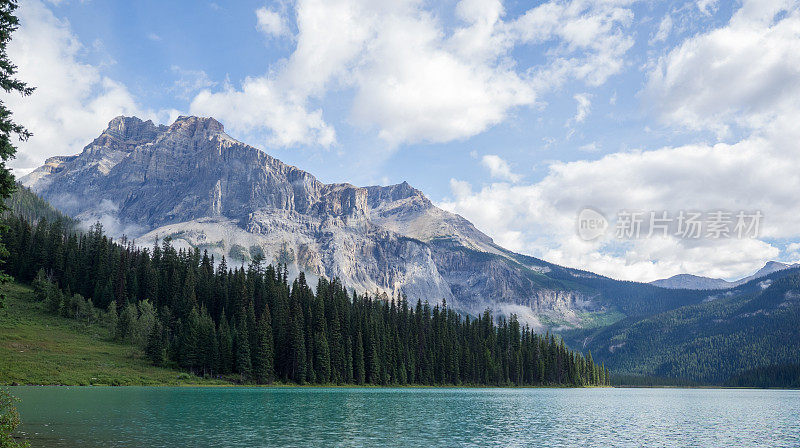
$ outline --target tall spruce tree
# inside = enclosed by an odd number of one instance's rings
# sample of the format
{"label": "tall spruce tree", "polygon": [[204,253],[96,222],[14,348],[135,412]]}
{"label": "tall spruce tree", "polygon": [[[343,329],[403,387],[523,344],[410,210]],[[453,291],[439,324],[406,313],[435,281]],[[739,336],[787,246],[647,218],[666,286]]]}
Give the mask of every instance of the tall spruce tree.
{"label": "tall spruce tree", "polygon": [[260,384],[267,384],[272,382],[274,377],[274,355],[273,338],[271,324],[271,318],[268,306],[266,306],[263,313],[257,324],[255,353],[253,369],[256,381]]}
{"label": "tall spruce tree", "polygon": [[220,373],[225,374],[232,372],[234,362],[233,359],[233,341],[228,320],[223,310],[220,317],[220,322],[218,326],[219,364],[218,368]]}
{"label": "tall spruce tree", "polygon": [[242,381],[249,380],[252,376],[252,362],[250,352],[249,335],[245,313],[241,310],[238,314],[235,336],[235,356],[236,370],[239,374]]}
{"label": "tall spruce tree", "polygon": [[[32,134],[23,126],[13,121],[11,112],[4,102],[0,102],[0,214],[8,209],[6,201],[15,190],[15,182],[13,174],[8,166],[9,162],[15,157],[17,149],[14,141],[23,141],[28,139]],[[15,77],[18,68],[10,59],[7,53],[7,48],[13,34],[20,24],[14,13],[18,6],[16,0],[2,0],[0,4],[0,87],[7,93],[18,93],[24,96],[30,95],[34,89]],[[4,240],[0,240],[0,260],[4,260],[8,255]],[[11,278],[4,269],[0,271],[0,285],[7,283]],[[0,308],[4,308],[5,300],[5,294],[0,290]]]}
{"label": "tall spruce tree", "polygon": [[154,366],[161,366],[164,364],[166,357],[166,337],[164,327],[159,319],[157,319],[149,335],[145,352],[147,357]]}

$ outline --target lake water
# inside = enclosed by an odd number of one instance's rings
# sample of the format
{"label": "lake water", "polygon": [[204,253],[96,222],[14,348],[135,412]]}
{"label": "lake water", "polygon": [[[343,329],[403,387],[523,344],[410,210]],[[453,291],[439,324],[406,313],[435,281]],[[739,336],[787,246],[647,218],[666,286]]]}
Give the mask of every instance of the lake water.
{"label": "lake water", "polygon": [[318,388],[256,388],[222,387],[199,388],[95,387],[14,387],[11,393],[21,398],[22,429],[34,447],[113,447],[312,446],[591,446],[796,447],[800,446],[800,391],[760,390],[639,389],[598,389]]}

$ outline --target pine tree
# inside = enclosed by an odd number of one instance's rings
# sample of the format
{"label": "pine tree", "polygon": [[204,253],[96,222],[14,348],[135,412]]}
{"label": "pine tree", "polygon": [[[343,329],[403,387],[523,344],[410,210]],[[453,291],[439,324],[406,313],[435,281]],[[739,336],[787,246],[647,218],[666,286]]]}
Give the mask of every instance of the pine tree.
{"label": "pine tree", "polygon": [[[0,214],[8,209],[5,199],[11,196],[15,189],[15,182],[13,174],[6,164],[15,157],[16,152],[15,139],[23,141],[28,139],[32,135],[22,125],[15,123],[12,119],[12,113],[6,106],[6,102],[0,102]],[[19,22],[14,13],[18,6],[15,0],[0,2],[0,86],[7,94],[14,92],[26,97],[32,93],[33,89],[15,77],[17,68],[9,58],[7,52],[7,47],[11,40],[11,36],[18,28]],[[3,271],[0,271],[0,286],[10,281],[11,277]],[[6,258],[8,253],[3,239],[0,243],[0,258]],[[4,293],[0,290],[0,308],[4,308],[5,298]]]}
{"label": "pine tree", "polygon": [[110,334],[113,338],[116,335],[118,322],[118,318],[117,303],[113,300],[108,306],[105,315],[104,323]]}
{"label": "pine tree", "polygon": [[366,380],[365,364],[364,355],[364,350],[362,334],[359,330],[356,337],[356,343],[353,358],[354,356],[354,379],[357,384],[364,384]]}
{"label": "pine tree", "polygon": [[123,310],[119,317],[116,330],[116,339],[123,341],[130,341],[132,336],[134,326],[136,325],[137,315],[137,311],[136,306],[132,304],[128,304]]}
{"label": "pine tree", "polygon": [[267,306],[257,324],[256,339],[257,343],[255,353],[253,369],[256,381],[260,384],[266,384],[271,383],[274,377],[274,352],[271,322],[271,317]]}
{"label": "pine tree", "polygon": [[158,318],[152,327],[152,329],[148,337],[145,353],[147,357],[153,365],[158,366],[164,365],[166,354],[166,338],[164,332],[164,327]]}
{"label": "pine tree", "polygon": [[290,357],[289,376],[291,380],[300,383],[306,382],[306,369],[307,359],[305,338],[303,320],[304,320],[303,313],[298,302],[294,302],[291,319],[290,346]]}
{"label": "pine tree", "polygon": [[235,366],[236,370],[240,375],[240,379],[243,381],[249,380],[252,375],[252,369],[249,340],[249,337],[245,313],[240,312],[237,321],[235,339],[236,352],[235,355]]}
{"label": "pine tree", "polygon": [[219,347],[218,351],[219,355],[219,372],[223,374],[231,373],[234,364],[233,357],[233,340],[230,327],[223,311],[220,317],[220,322],[218,328],[218,343]]}
{"label": "pine tree", "polygon": [[314,368],[316,376],[316,382],[325,384],[330,382],[331,372],[330,351],[326,336],[326,330],[323,298],[320,294],[315,300],[314,313]]}
{"label": "pine tree", "polygon": [[182,325],[180,329],[178,346],[180,351],[179,362],[181,366],[194,372],[201,368],[203,359],[202,352],[201,326],[200,315],[196,307],[191,309],[187,318],[181,321]]}
{"label": "pine tree", "polygon": [[185,278],[183,284],[179,301],[177,305],[177,314],[179,318],[184,319],[190,314],[191,310],[197,306],[197,300],[195,290],[195,282],[193,270],[190,266],[186,271]]}

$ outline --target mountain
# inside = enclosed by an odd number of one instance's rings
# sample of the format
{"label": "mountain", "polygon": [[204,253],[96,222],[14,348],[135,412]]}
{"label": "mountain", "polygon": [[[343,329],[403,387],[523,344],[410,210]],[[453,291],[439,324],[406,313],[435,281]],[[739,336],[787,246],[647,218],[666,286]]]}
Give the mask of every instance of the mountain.
{"label": "mountain", "polygon": [[503,249],[461,216],[437,208],[423,193],[406,183],[388,186],[357,187],[349,184],[323,184],[314,176],[226,135],[222,124],[212,118],[181,116],[169,127],[131,117],[118,117],[78,155],[53,157],[20,181],[63,212],[86,223],[101,222],[109,234],[132,238],[140,245],[152,245],[156,240],[170,238],[173,245],[204,250],[238,264],[263,255],[268,262],[286,263],[295,272],[341,279],[343,284],[360,292],[404,293],[412,300],[444,301],[461,312],[478,313],[489,307],[502,314],[517,313],[523,321],[539,328],[585,327],[608,323],[625,317],[666,310],[703,300],[704,294],[682,291],[670,291],[650,285],[612,280],[589,272],[565,268]]}
{"label": "mountain", "polygon": [[732,283],[722,279],[699,276],[688,274],[679,274],[665,279],[661,279],[650,282],[653,285],[665,288],[674,289],[684,289],[705,290],[724,289],[733,287]]}
{"label": "mountain", "polygon": [[569,331],[563,335],[570,346],[591,351],[596,361],[601,362],[618,374],[630,374],[669,378],[689,379],[703,383],[719,384],[742,381],[736,378],[754,369],[796,364],[800,356],[800,277],[800,267],[790,267],[765,275],[729,289],[709,292],[702,302],[638,318],[627,318],[598,329]]}
{"label": "mountain", "polygon": [[705,277],[688,274],[680,274],[664,279],[657,280],[650,282],[653,285],[665,288],[674,289],[684,289],[703,290],[726,289],[732,288],[781,270],[800,266],[800,264],[789,264],[773,261],[765,263],[765,266],[752,275],[736,281],[727,281],[723,279]]}

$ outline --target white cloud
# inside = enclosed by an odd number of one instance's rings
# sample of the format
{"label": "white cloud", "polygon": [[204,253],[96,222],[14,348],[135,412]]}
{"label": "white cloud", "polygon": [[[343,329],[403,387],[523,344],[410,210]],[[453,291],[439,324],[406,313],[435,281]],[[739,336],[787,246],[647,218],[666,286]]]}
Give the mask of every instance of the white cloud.
{"label": "white cloud", "polygon": [[13,94],[2,94],[3,99],[14,113],[15,121],[27,127],[34,135],[31,139],[20,144],[17,158],[11,165],[17,174],[23,174],[42,164],[45,158],[55,154],[75,154],[103,130],[110,119],[118,115],[136,115],[147,118],[156,118],[156,114],[141,109],[125,86],[103,75],[97,67],[80,62],[79,55],[84,48],[72,32],[68,23],[55,17],[47,7],[39,1],[33,0],[22,3],[18,11],[21,25],[8,47],[9,58],[18,66],[18,78],[37,88],[31,96],[23,97]]}
{"label": "white cloud", "polygon": [[668,12],[662,19],[657,30],[654,34],[649,41],[650,46],[656,43],[666,41],[670,34],[672,30],[673,26],[673,21],[671,16]]}
{"label": "white cloud", "polygon": [[643,94],[653,109],[665,122],[696,130],[709,129],[721,136],[728,135],[732,126],[744,129],[758,129],[773,121],[776,117],[797,111],[797,102],[800,95],[800,9],[797,1],[775,2],[759,2],[746,0],[726,26],[688,39],[659,60],[650,75]]}
{"label": "white cloud", "polygon": [[591,108],[591,95],[583,93],[584,94],[577,94],[573,96],[577,103],[577,107],[576,114],[571,120],[572,123],[579,123],[583,122],[590,112]]}
{"label": "white cloud", "polygon": [[201,70],[196,70],[184,69],[174,64],[169,70],[178,77],[174,84],[173,89],[180,98],[189,99],[191,94],[197,93],[197,91],[214,87],[217,83],[211,80],[205,71]]}
{"label": "white cloud", "polygon": [[548,2],[531,9],[508,25],[511,34],[517,36],[522,43],[539,44],[547,42],[562,43],[551,50],[552,59],[548,65],[537,70],[537,83],[544,86],[559,86],[570,78],[582,80],[593,86],[603,84],[608,77],[619,72],[624,66],[624,55],[633,46],[634,40],[626,31],[633,19],[633,12],[626,7],[630,1],[608,2],[596,2],[576,0],[569,2]]}
{"label": "white cloud", "polygon": [[[351,123],[373,130],[392,147],[415,142],[444,142],[472,137],[507,119],[516,108],[533,106],[540,92],[559,87],[572,78],[595,87],[623,68],[623,57],[634,41],[623,32],[631,24],[632,12],[622,3],[598,4],[581,0],[566,2],[553,1],[533,8],[516,19],[504,20],[505,11],[500,0],[463,0],[457,3],[454,13],[459,22],[450,30],[418,0],[379,2],[363,0],[299,0],[294,7],[297,31],[295,49],[287,59],[273,66],[267,74],[247,79],[241,87],[201,92],[193,103],[193,109],[224,118],[229,123],[246,121],[251,132],[267,131],[270,144],[318,144],[333,141],[334,129],[324,121],[322,111],[312,106],[333,90],[352,92]],[[553,43],[540,65],[519,68],[511,52],[520,45],[533,47],[544,42]],[[284,33],[285,19],[279,14],[261,7],[256,13],[261,29],[268,34]],[[251,117],[252,111],[266,112],[267,105],[273,112]],[[277,127],[288,125],[295,131],[285,132]]]}
{"label": "white cloud", "polygon": [[591,142],[581,146],[578,148],[580,151],[589,152],[595,152],[600,150],[600,146],[595,142]]}
{"label": "white cloud", "polygon": [[228,86],[225,90],[214,93],[208,90],[201,91],[193,100],[190,106],[190,113],[197,115],[213,116],[226,123],[226,129],[247,134],[255,132],[266,125],[272,130],[267,143],[273,145],[290,146],[299,144],[329,146],[335,142],[335,131],[323,120],[321,110],[308,111],[303,103],[296,102],[291,98],[275,83],[263,78],[247,78],[240,91]]}
{"label": "white cloud", "polygon": [[503,159],[497,155],[484,155],[481,160],[481,164],[489,170],[492,177],[516,183],[521,179],[521,176],[512,172],[510,165]]}
{"label": "white cloud", "polygon": [[157,41],[161,41],[162,39],[159,35],[153,32],[151,32],[147,34],[147,37],[149,40],[157,42]]}
{"label": "white cloud", "polygon": [[696,5],[699,11],[700,11],[706,15],[710,15],[714,13],[717,9],[718,5],[718,0],[697,0]]}
{"label": "white cloud", "polygon": [[[451,180],[453,199],[440,204],[445,208],[466,217],[504,246],[560,264],[587,269],[617,278],[647,281],[685,272],[716,277],[733,278],[749,275],[769,260],[780,257],[781,251],[768,241],[800,238],[796,217],[800,215],[800,204],[795,197],[800,188],[800,148],[786,144],[800,140],[800,131],[788,116],[764,130],[764,136],[753,136],[734,144],[695,145],[611,154],[595,161],[557,162],[552,164],[546,177],[535,184],[494,183],[474,192],[466,181]],[[582,241],[575,232],[577,212],[587,205],[602,211],[613,222],[619,210],[669,211],[673,217],[680,210],[699,210],[762,211],[763,217],[760,239],[701,239],[697,241],[668,238],[646,238],[630,241],[618,241],[611,235],[592,242]]]}
{"label": "white cloud", "polygon": [[290,34],[290,32],[281,14],[264,7],[262,7],[256,10],[257,24],[257,28],[262,32],[271,37],[279,37]]}

